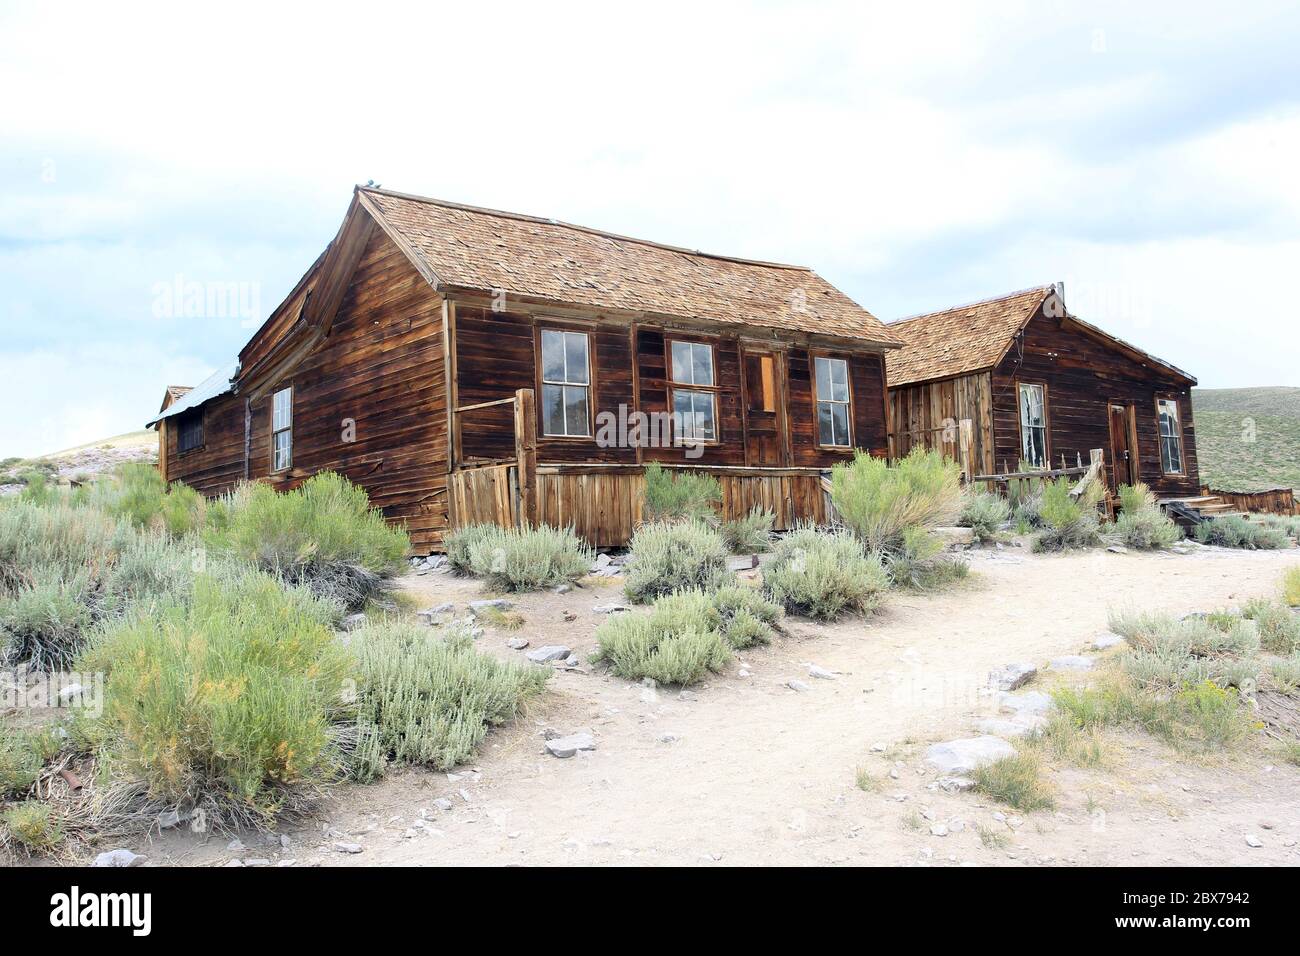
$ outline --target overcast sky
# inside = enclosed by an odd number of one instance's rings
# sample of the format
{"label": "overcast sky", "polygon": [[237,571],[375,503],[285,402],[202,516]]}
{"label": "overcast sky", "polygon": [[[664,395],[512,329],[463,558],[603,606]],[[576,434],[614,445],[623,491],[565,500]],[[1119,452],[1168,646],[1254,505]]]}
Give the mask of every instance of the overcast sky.
{"label": "overcast sky", "polygon": [[1300,316],[1290,290],[1300,257],[1300,14],[1288,3],[843,4],[681,5],[441,4],[247,5],[16,4],[0,0],[0,379],[6,401],[0,455],[42,453],[139,428],[156,411],[166,384],[193,384],[233,356],[333,236],[357,182],[556,218],[704,250],[810,265],[885,321],[1059,280],[1072,311],[1194,373],[1204,386],[1300,385]]}

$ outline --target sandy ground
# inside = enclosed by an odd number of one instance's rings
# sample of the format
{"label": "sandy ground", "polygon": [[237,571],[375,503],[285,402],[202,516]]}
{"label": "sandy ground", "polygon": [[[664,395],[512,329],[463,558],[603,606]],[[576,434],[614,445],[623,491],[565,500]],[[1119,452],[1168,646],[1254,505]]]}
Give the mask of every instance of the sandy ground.
{"label": "sandy ground", "polygon": [[[528,623],[517,633],[489,629],[479,644],[502,656],[519,655],[504,645],[509,636],[573,646],[585,663],[575,672],[556,672],[551,693],[515,724],[491,733],[477,764],[456,774],[404,771],[376,785],[342,789],[318,818],[289,832],[290,846],[269,848],[248,836],[246,853],[227,851],[228,836],[173,835],[141,849],[156,863],[220,865],[241,857],[304,865],[688,864],[1079,865],[1294,865],[1300,862],[1300,769],[1278,761],[1265,746],[1215,761],[1190,760],[1141,735],[1116,735],[1105,768],[1051,770],[1058,810],[1020,815],[975,794],[944,794],[919,758],[929,742],[973,734],[974,719],[994,712],[987,674],[1009,662],[1077,653],[1106,628],[1108,608],[1207,609],[1274,592],[1281,569],[1297,562],[1297,553],[1205,551],[1188,556],[1093,553],[1040,557],[1010,548],[973,553],[970,583],[937,595],[895,596],[877,617],[823,627],[795,620],[772,646],[747,651],[722,674],[685,693],[642,687],[585,666],[600,618],[591,606],[621,599],[618,581],[562,594],[525,595],[513,599]],[[479,583],[432,572],[402,579],[423,606],[485,596]],[[561,760],[542,753],[543,729],[591,730],[596,751]],[[860,766],[882,782],[878,790],[865,793],[854,785]],[[834,681],[810,678],[808,663],[840,673]],[[350,856],[332,848],[340,840],[362,844],[363,852]],[[950,824],[949,836],[932,836],[933,822]],[[805,693],[784,686],[793,677],[810,685]],[[451,810],[436,810],[439,797],[452,801]],[[413,826],[424,810],[430,823]]]}

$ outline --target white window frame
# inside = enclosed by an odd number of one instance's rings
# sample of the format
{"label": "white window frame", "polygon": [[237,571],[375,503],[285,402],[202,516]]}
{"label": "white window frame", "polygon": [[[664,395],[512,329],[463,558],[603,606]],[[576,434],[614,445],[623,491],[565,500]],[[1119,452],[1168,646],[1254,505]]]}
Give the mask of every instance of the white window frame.
{"label": "white window frame", "polygon": [[[679,339],[669,339],[667,352],[668,372],[670,383],[669,405],[675,429],[675,439],[678,444],[719,444],[716,355],[713,343]],[[677,345],[688,347],[691,358],[687,369],[689,379],[677,378],[677,365],[674,352]],[[707,382],[698,381],[695,373],[697,349],[707,350],[709,377]],[[712,434],[708,434],[697,426],[698,407],[706,402],[710,412],[709,420],[712,424]],[[679,396],[687,396],[690,406],[689,420],[684,420],[677,410]]]}
{"label": "white window frame", "polygon": [[[852,434],[853,426],[851,381],[847,359],[815,355],[813,361],[815,412],[814,426],[816,430],[818,447],[837,449],[852,449]],[[832,406],[831,423],[831,442],[823,442],[820,427],[822,405]],[[842,406],[844,411],[845,434],[841,443],[836,424],[833,406]],[[842,398],[837,397],[834,369],[837,365],[842,367],[844,375]],[[826,370],[826,382],[829,387],[830,398],[821,397],[823,377],[822,368]]]}
{"label": "white window frame", "polygon": [[[1157,424],[1160,446],[1160,456],[1162,475],[1184,476],[1186,472],[1185,451],[1181,421],[1181,403],[1175,398],[1158,398],[1156,400]],[[1176,469],[1172,467],[1172,460],[1169,454],[1170,443],[1177,447],[1178,465]],[[1172,421],[1172,426],[1166,431],[1167,419]]]}
{"label": "white window frame", "polygon": [[[293,385],[273,391],[271,398],[271,456],[272,474],[285,471],[292,467],[293,453]],[[284,462],[280,462],[280,449],[278,441],[280,435],[285,435],[287,439],[284,449]],[[282,409],[280,401],[280,396],[287,396]]]}
{"label": "white window frame", "polygon": [[[1049,431],[1047,403],[1047,390],[1045,385],[1040,383],[1019,382],[1017,390],[1018,416],[1020,426],[1021,458],[1032,467],[1047,468],[1050,463]],[[1036,425],[1026,419],[1033,406],[1027,408],[1025,397],[1027,392],[1032,394],[1036,392],[1039,397],[1039,408],[1042,424]],[[1042,431],[1042,462],[1032,461],[1028,439],[1033,431]]]}
{"label": "white window frame", "polygon": [[[557,328],[541,328],[538,342],[542,399],[541,416],[544,437],[571,438],[590,438],[592,413],[592,370],[591,339],[589,333]],[[547,335],[560,336],[564,365],[563,378],[557,379],[546,378],[545,345]],[[565,431],[560,432],[547,431],[546,392],[548,386],[560,389]],[[584,404],[586,411],[581,432],[569,430],[567,397],[570,389],[581,389],[584,394]],[[575,379],[577,369],[570,369],[568,361],[569,355],[568,347],[569,337],[581,338],[586,359],[584,372],[586,381]]]}

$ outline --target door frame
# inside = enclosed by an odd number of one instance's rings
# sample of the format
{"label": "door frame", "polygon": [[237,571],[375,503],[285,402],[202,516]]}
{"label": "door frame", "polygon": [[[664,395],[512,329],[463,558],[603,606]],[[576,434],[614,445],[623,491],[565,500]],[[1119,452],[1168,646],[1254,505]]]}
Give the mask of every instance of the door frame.
{"label": "door frame", "polygon": [[[1130,457],[1130,465],[1129,469],[1130,483],[1141,481],[1141,463],[1137,440],[1136,403],[1125,399],[1111,399],[1106,403],[1109,441],[1111,458],[1114,459],[1115,439],[1114,418],[1113,411],[1118,407],[1125,408],[1127,416],[1127,447]],[[1117,491],[1120,484],[1113,460],[1109,470],[1110,480],[1108,484],[1112,491]]]}
{"label": "door frame", "polygon": [[[742,429],[745,463],[746,467],[788,467],[791,459],[787,409],[786,349],[777,343],[748,343],[742,340],[739,345]],[[749,439],[749,428],[748,377],[746,373],[746,359],[751,354],[773,356],[776,415],[780,461],[775,463],[757,463],[753,461],[753,451]]]}

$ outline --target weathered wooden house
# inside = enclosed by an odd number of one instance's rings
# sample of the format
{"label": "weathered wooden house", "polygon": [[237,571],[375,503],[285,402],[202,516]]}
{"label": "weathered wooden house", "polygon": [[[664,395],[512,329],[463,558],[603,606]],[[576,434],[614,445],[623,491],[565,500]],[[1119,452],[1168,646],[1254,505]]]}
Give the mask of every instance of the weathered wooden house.
{"label": "weathered wooden house", "polygon": [[447,529],[478,521],[570,525],[596,545],[624,544],[639,518],[644,463],[710,471],[723,485],[725,513],[738,516],[757,504],[776,513],[778,528],[824,517],[822,471],[860,449],[884,456],[888,446],[884,355],[899,341],[880,321],[807,268],[705,254],[535,217],[483,209],[377,189],[358,188],[337,236],[239,354],[238,361],[169,404],[157,418],[162,473],[214,496],[250,479],[287,487],[329,468],[364,486],[385,515],[408,526],[416,551],[437,550]]}
{"label": "weathered wooden house", "polygon": [[891,419],[890,454],[902,456],[917,444],[943,449],[957,459],[958,423],[970,419],[973,468],[984,476],[1016,471],[1022,462],[1036,468],[1087,463],[1092,449],[1102,449],[1110,488],[1142,480],[1164,499],[1201,495],[1190,389],[1197,381],[1180,369],[1109,334],[1067,312],[1060,288],[1046,286],[893,323],[888,327],[904,341],[904,348],[890,353],[887,362]]}

